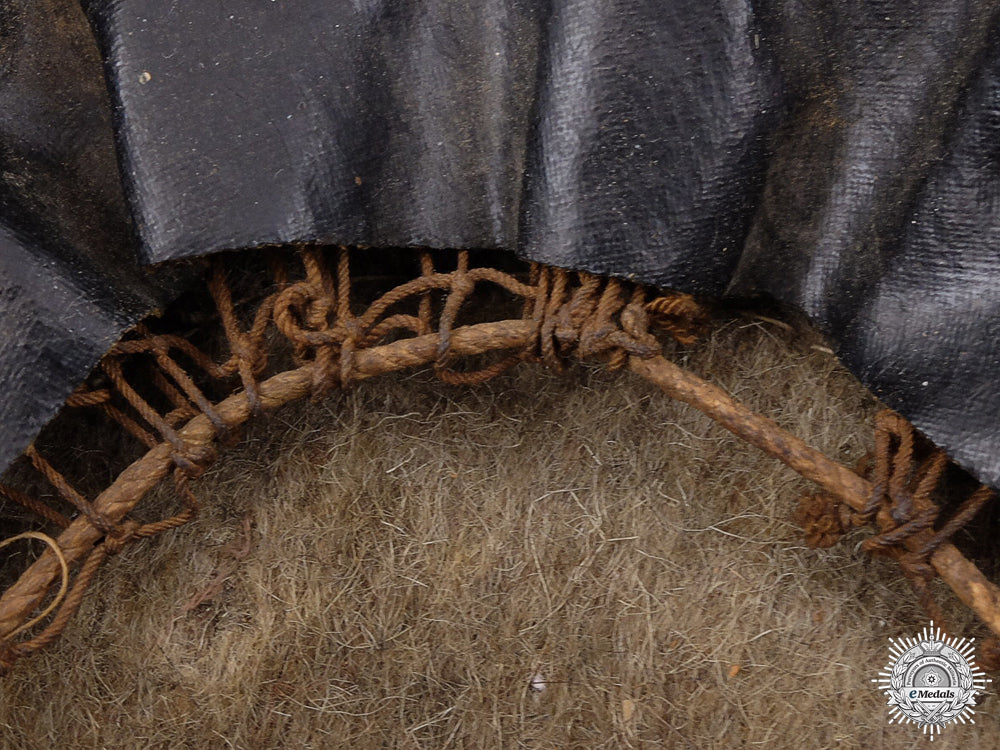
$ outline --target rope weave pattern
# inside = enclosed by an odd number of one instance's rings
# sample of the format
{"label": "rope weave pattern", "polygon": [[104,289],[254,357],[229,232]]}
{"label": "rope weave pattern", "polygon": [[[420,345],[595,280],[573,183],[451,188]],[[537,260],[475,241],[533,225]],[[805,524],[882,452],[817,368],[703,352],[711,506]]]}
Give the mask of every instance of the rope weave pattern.
{"label": "rope weave pattern", "polygon": [[[437,336],[431,364],[440,379],[453,384],[479,384],[524,361],[540,361],[560,370],[569,357],[606,357],[612,367],[622,367],[630,354],[646,357],[659,353],[660,345],[649,329],[652,320],[680,341],[691,342],[705,315],[689,295],[658,297],[647,305],[645,288],[613,280],[539,266],[532,267],[527,283],[491,267],[470,267],[468,252],[458,252],[455,270],[438,272],[428,251],[420,254],[420,275],[382,295],[360,313],[354,312],[349,250],[340,247],[331,260],[328,252],[308,247],[300,251],[301,277],[293,282],[287,263],[275,256],[270,257],[271,291],[259,304],[247,326],[241,325],[223,261],[213,261],[208,285],[230,353],[221,365],[180,335],[155,333],[139,324],[129,337],[113,346],[98,367],[107,385],[76,390],[67,401],[67,407],[97,409],[151,451],[161,445],[169,448],[169,473],[182,508],[173,516],[145,525],[124,516],[111,518],[84,496],[33,445],[24,453],[36,470],[77,513],[76,519],[15,489],[0,485],[0,495],[21,505],[63,531],[81,517],[97,533],[97,540],[82,553],[60,548],[63,559],[79,564],[73,581],[48,625],[26,642],[0,641],[0,669],[9,669],[17,659],[53,642],[71,619],[101,564],[126,546],[187,523],[197,512],[198,502],[189,485],[217,458],[217,445],[232,442],[243,419],[228,418],[206,393],[205,383],[230,383],[234,377],[252,415],[264,409],[260,383],[269,368],[269,337],[276,329],[290,345],[297,366],[310,370],[309,393],[318,399],[335,387],[347,388],[359,377],[358,354],[403,336]],[[459,371],[454,339],[462,306],[483,282],[495,285],[523,301],[522,318],[531,325],[523,346],[478,370]],[[181,434],[185,424],[201,414],[210,422],[212,439],[195,445]],[[56,580],[50,581],[34,594],[36,608]],[[145,493],[119,499],[130,511]],[[477,348],[484,353],[499,347],[489,340]],[[139,359],[152,367],[136,370]]]}
{"label": "rope weave pattern", "polygon": [[892,411],[884,410],[876,416],[876,441],[874,454],[866,457],[866,462],[874,461],[872,491],[864,507],[857,511],[827,493],[812,493],[801,498],[794,519],[804,528],[807,545],[814,547],[831,547],[849,530],[872,524],[878,532],[862,542],[861,548],[868,553],[886,555],[896,560],[918,596],[920,603],[933,621],[944,624],[948,621],[928,586],[937,575],[930,561],[933,554],[974,518],[996,494],[987,486],[982,485],[958,506],[947,519],[942,519],[942,508],[931,499],[948,465],[947,455],[924,440],[906,420]]}
{"label": "rope weave pattern", "polygon": [[[0,598],[0,671],[54,641],[66,627],[102,563],[129,545],[189,522],[199,507],[190,485],[217,458],[219,448],[237,439],[239,427],[255,414],[308,395],[315,399],[373,375],[418,365],[431,365],[439,379],[454,384],[478,384],[522,362],[540,362],[559,371],[570,359],[601,358],[614,370],[627,365],[674,397],[685,401],[829,490],[803,499],[796,514],[812,544],[827,547],[850,528],[874,522],[879,533],[864,543],[866,551],[894,556],[937,622],[943,622],[928,591],[936,552],[958,555],[946,541],[993,497],[982,487],[945,521],[930,496],[947,464],[940,450],[916,460],[916,433],[899,415],[885,413],[878,419],[874,476],[871,484],[730,399],[723,392],[664,360],[654,327],[689,345],[707,327],[708,315],[691,296],[680,294],[653,296],[641,285],[537,265],[523,278],[488,267],[471,267],[468,252],[459,251],[453,270],[439,271],[430,252],[419,253],[419,275],[384,293],[360,311],[354,303],[349,251],[303,248],[294,269],[275,251],[266,257],[272,282],[250,316],[239,312],[223,261],[215,259],[207,282],[229,350],[220,363],[180,335],[151,331],[152,324],[141,325],[106,354],[91,387],[81,387],[67,400],[67,407],[99,411],[149,450],[94,499],[88,499],[32,445],[24,456],[68,508],[62,510],[1,484],[0,495],[27,508],[62,533]],[[962,558],[947,581],[1000,634],[999,592]],[[461,326],[462,309],[483,283],[521,302],[521,318]],[[152,488],[169,478],[181,503],[178,512],[162,520],[143,524],[128,515]],[[20,642],[12,637],[52,611],[56,613],[41,631]],[[494,359],[473,369],[458,369],[461,362],[489,355]],[[282,371],[277,351],[288,349],[295,366]],[[73,583],[67,584],[67,569],[76,567]]]}

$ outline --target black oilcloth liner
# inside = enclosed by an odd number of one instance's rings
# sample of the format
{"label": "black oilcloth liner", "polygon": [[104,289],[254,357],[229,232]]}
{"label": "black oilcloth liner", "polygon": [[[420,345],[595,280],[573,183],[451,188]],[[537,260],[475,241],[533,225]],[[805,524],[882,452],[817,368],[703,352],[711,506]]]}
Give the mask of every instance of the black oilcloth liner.
{"label": "black oilcloth liner", "polygon": [[[392,246],[504,248],[549,264],[623,276],[701,294],[769,295],[802,308],[823,328],[849,367],[871,388],[984,480],[1000,486],[1000,393],[995,376],[1000,358],[1000,291],[994,281],[1000,255],[1000,29],[996,2],[783,0],[548,0],[359,0],[349,3],[291,0],[221,3],[202,0],[93,0],[84,3],[104,57],[123,177],[105,189],[124,191],[135,219],[138,256],[150,263],[292,240]],[[69,228],[61,245],[37,234],[24,245],[35,258],[54,257],[64,264],[94,242]],[[55,403],[87,369],[72,362],[28,394],[40,404]],[[29,46],[5,45],[3,93],[14,105],[32,89],[6,75],[8,66],[37,58]],[[20,450],[29,430],[13,426],[0,406],[3,460]],[[63,159],[105,127],[95,115],[55,158]],[[137,305],[111,293],[112,329],[134,319]],[[0,264],[0,331],[12,317],[6,291],[14,274]],[[0,349],[0,373],[12,372],[31,347]],[[25,1],[12,17],[32,17],[67,0]],[[105,290],[127,285],[125,269],[104,266]],[[64,73],[93,88],[97,71],[82,64]],[[3,172],[3,195],[19,186]],[[0,224],[11,224],[5,199]],[[97,359],[91,344],[81,360]],[[94,53],[77,44],[81,60]]]}
{"label": "black oilcloth liner", "polygon": [[155,282],[136,265],[132,232],[115,157],[108,92],[101,73],[101,60],[82,10],[65,0],[5,0],[0,6],[0,471],[8,465],[29,443],[108,348],[156,304],[166,279]]}

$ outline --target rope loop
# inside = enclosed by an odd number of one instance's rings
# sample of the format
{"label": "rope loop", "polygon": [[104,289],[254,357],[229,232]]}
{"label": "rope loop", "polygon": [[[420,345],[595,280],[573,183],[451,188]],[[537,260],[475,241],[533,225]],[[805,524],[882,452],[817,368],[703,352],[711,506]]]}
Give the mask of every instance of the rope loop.
{"label": "rope loop", "polygon": [[875,526],[876,533],[862,542],[861,549],[869,553],[888,555],[898,562],[925,609],[936,622],[947,622],[928,585],[937,575],[931,560],[932,554],[969,522],[996,494],[984,484],[967,499],[942,523],[942,510],[932,497],[948,465],[947,455],[924,438],[902,416],[885,409],[876,416],[875,452],[863,460],[862,464],[874,463],[871,469],[872,491],[864,507],[858,512],[826,493],[809,494],[800,499],[794,518],[804,530],[807,544],[814,547],[829,547],[851,529],[870,524]]}
{"label": "rope loop", "polygon": [[136,532],[140,529],[140,525],[137,521],[129,519],[121,523],[109,534],[104,539],[103,543],[108,555],[113,555],[117,554],[126,546],[136,538]]}
{"label": "rope loop", "polygon": [[[155,483],[138,481],[134,471],[90,501],[34,451],[34,465],[80,514],[75,520],[10,488],[0,487],[0,493],[70,531],[56,543],[67,564],[80,566],[51,623],[29,642],[4,644],[0,652],[0,668],[52,641],[66,625],[103,560],[133,543],[188,522],[199,509],[190,485],[215,461],[219,445],[255,412],[311,394],[315,400],[334,387],[346,388],[369,374],[428,364],[445,383],[479,384],[524,361],[537,361],[559,371],[572,359],[601,358],[614,369],[659,355],[663,331],[682,344],[692,344],[708,321],[706,310],[690,295],[655,292],[631,281],[534,264],[525,275],[471,265],[469,252],[459,252],[454,270],[435,268],[435,257],[427,250],[419,251],[419,274],[376,297],[363,310],[352,306],[353,284],[350,250],[307,247],[298,249],[298,273],[293,272],[294,258],[268,258],[274,283],[264,287],[252,317],[244,299],[234,298],[224,266],[216,260],[207,282],[229,350],[214,358],[183,336],[156,333],[164,324],[141,325],[110,349],[93,381],[70,396],[69,406],[102,411],[150,450],[140,462],[156,481],[172,476],[182,506],[173,516],[149,524],[130,519],[129,513]],[[849,529],[865,522],[876,523],[879,533],[866,543],[866,549],[896,555],[913,581],[926,592],[930,555],[992,496],[978,492],[943,524],[929,495],[945,467],[943,455],[932,454],[928,463],[914,464],[919,446],[911,434],[890,419],[879,431],[875,489],[864,511],[856,515],[828,496],[816,496],[803,509],[808,538],[825,546]],[[472,295],[486,285],[521,304],[520,319],[464,325]],[[10,623],[22,623],[55,584],[55,572],[44,581],[42,573],[25,577],[24,590],[0,605]],[[292,352],[298,367],[269,373],[269,353],[284,347]],[[460,356],[489,357],[479,369],[455,370]]]}

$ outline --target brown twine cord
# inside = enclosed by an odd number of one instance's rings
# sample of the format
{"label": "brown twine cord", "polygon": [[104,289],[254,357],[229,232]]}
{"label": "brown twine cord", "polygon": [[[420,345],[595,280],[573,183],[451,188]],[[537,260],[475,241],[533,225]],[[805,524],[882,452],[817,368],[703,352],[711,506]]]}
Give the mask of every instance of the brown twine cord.
{"label": "brown twine cord", "polygon": [[[173,447],[172,461],[191,476],[201,475],[205,466],[213,461],[215,455],[214,448],[209,445],[202,446],[200,453],[194,451],[180,436],[164,417],[151,406],[126,379],[123,373],[120,361],[115,357],[108,357],[102,363],[102,367],[118,391],[139,414],[160,433],[165,441]],[[211,414],[206,414],[215,428],[216,436],[223,434],[227,431],[228,425],[213,408]],[[167,356],[157,357],[158,364],[173,367],[174,363]],[[162,337],[153,337],[157,342],[154,349],[163,345]]]}
{"label": "brown twine cord", "polygon": [[175,408],[165,415],[165,419],[171,426],[175,426],[197,413],[197,408],[165,375],[162,369],[158,368],[152,371],[151,379],[153,384],[170,402]]}
{"label": "brown twine cord", "polygon": [[804,530],[807,544],[814,547],[830,547],[852,528],[874,523],[878,532],[861,543],[861,549],[869,553],[887,555],[897,560],[925,610],[934,621],[944,624],[947,620],[931,593],[929,584],[937,576],[931,557],[962,528],[996,495],[988,486],[981,486],[934,532],[941,510],[931,498],[949,462],[943,450],[935,449],[925,459],[916,459],[916,431],[907,421],[893,411],[885,410],[876,416],[876,440],[872,490],[864,506],[857,511],[826,493],[809,494],[800,499],[794,518]]}
{"label": "brown twine cord", "polygon": [[[267,258],[275,289],[258,306],[248,330],[241,329],[224,269],[217,262],[208,283],[231,354],[221,366],[180,336],[154,334],[144,327],[113,347],[101,365],[112,387],[73,393],[72,406],[97,406],[151,449],[91,504],[35,452],[34,466],[80,511],[82,516],[71,523],[57,512],[39,514],[65,528],[57,544],[65,564],[83,563],[50,624],[30,641],[9,644],[0,657],[0,667],[51,642],[66,626],[102,561],[128,544],[186,523],[198,509],[189,483],[214,460],[219,439],[255,413],[310,394],[315,397],[373,375],[428,363],[443,381],[462,384],[483,382],[521,361],[539,361],[559,370],[570,357],[601,357],[613,368],[628,366],[677,398],[692,404],[745,439],[771,453],[849,503],[858,513],[823,522],[827,536],[867,519],[883,524],[870,547],[897,554],[907,576],[926,583],[928,570],[935,567],[990,626],[1000,632],[1000,614],[974,592],[1000,593],[946,541],[993,496],[979,491],[936,532],[937,510],[923,498],[937,483],[944,466],[942,457],[913,467],[913,438],[903,429],[891,434],[881,428],[877,442],[882,447],[873,486],[730,399],[723,392],[659,358],[660,344],[649,330],[656,326],[681,343],[690,343],[707,323],[707,313],[688,295],[662,295],[649,300],[643,286],[534,264],[525,283],[494,268],[471,268],[468,252],[459,252],[454,271],[438,271],[429,252],[421,250],[419,275],[378,297],[360,314],[352,310],[349,250],[338,248],[334,265],[319,248],[302,248],[299,253],[304,277],[292,282],[285,263],[273,255]],[[52,585],[55,567],[45,552],[0,599],[0,637],[16,632]],[[495,284],[523,301],[522,319],[462,326],[458,322],[463,306],[480,283]],[[143,525],[125,518],[146,492],[171,473],[183,507],[171,518]],[[156,364],[151,382],[173,407],[161,415],[125,376],[124,360],[142,356]],[[298,368],[262,379],[269,362],[265,344],[272,324],[292,346]],[[198,379],[224,380],[237,374],[243,389],[216,404],[207,399]],[[458,372],[451,365],[461,357],[507,350],[505,357],[476,371]],[[177,359],[178,354],[194,365],[196,372],[184,371]],[[436,296],[442,295],[436,328],[433,321]],[[812,512],[818,524],[830,514]],[[150,426],[160,437],[141,426],[136,417]],[[383,342],[403,334],[413,337]]]}
{"label": "brown twine cord", "polygon": [[[693,406],[734,434],[784,463],[808,480],[816,483],[826,492],[861,513],[869,504],[873,493],[873,484],[847,467],[833,461],[798,438],[786,432],[771,420],[753,412],[719,388],[686,371],[662,357],[646,359],[630,357],[629,369],[656,385],[671,397]],[[974,564],[965,558],[953,544],[944,541],[930,556],[930,564],[961,601],[974,611],[986,626],[996,634],[1000,634],[1000,588],[988,580]],[[932,533],[926,531],[907,540],[906,545],[915,545]]]}
{"label": "brown twine cord", "polygon": [[[229,287],[225,280],[225,270],[220,260],[215,260],[209,287],[233,356],[222,366],[225,371],[235,370],[239,375],[252,409],[256,414],[260,409],[260,401],[257,383],[257,375],[265,370],[267,363],[267,354],[262,345],[268,322],[271,316],[276,295],[267,296],[255,314],[253,324],[248,332],[241,331],[237,321],[233,302]],[[285,287],[286,282],[282,266],[276,265],[272,256],[271,269],[279,288]]]}
{"label": "brown twine cord", "polygon": [[680,293],[655,298],[645,305],[645,310],[655,322],[669,332],[671,336],[681,344],[689,345],[694,344],[709,325],[709,317],[704,307],[696,301],[692,295]]}
{"label": "brown twine cord", "polygon": [[48,626],[39,634],[28,641],[10,644],[0,652],[0,669],[6,671],[10,669],[18,658],[28,655],[50,644],[61,634],[79,607],[92,579],[107,555],[107,548],[102,544],[95,548],[86,559],[69,592],[64,598],[61,606]]}
{"label": "brown twine cord", "polygon": [[[115,407],[109,404],[102,404],[102,411],[131,435],[149,448],[154,447],[158,442],[153,434],[139,425],[136,421]],[[167,423],[172,423],[169,418]]]}
{"label": "brown twine cord", "polygon": [[282,291],[288,286],[288,279],[287,268],[283,258],[275,248],[267,248],[265,251],[265,258],[271,276],[274,281],[274,286],[278,292]]}
{"label": "brown twine cord", "polygon": [[[161,344],[154,349],[154,356],[163,373],[170,375],[190,401],[203,413],[210,419],[219,435],[225,435],[228,431],[229,427],[219,415],[212,404],[195,384],[191,377],[170,357],[166,348]],[[164,417],[163,422],[169,424],[170,420]]]}
{"label": "brown twine cord", "polygon": [[111,392],[107,389],[103,389],[88,391],[82,388],[79,388],[69,396],[66,402],[66,406],[73,408],[77,408],[87,406],[93,406],[107,403],[111,397]]}
{"label": "brown twine cord", "polygon": [[[432,329],[431,318],[431,306],[432,302],[429,290],[420,295],[417,318],[419,322],[418,328],[414,332],[418,335],[422,335],[430,333]],[[427,278],[434,275],[434,268],[432,254],[425,249],[420,252],[420,277]]]}
{"label": "brown twine cord", "polygon": [[42,541],[50,548],[55,555],[59,563],[61,575],[60,580],[60,587],[52,601],[46,606],[40,614],[23,624],[6,636],[4,640],[10,640],[20,633],[25,631],[42,621],[59,606],[65,596],[69,582],[69,570],[65,557],[56,541],[51,537],[43,533],[32,531],[28,531],[0,541],[0,550],[19,540],[26,539],[34,539]]}
{"label": "brown twine cord", "polygon": [[[35,465],[104,538],[87,555],[72,589],[50,626],[32,641],[7,651],[9,659],[51,640],[68,619],[101,561],[126,543],[179,525],[192,517],[196,504],[186,484],[214,459],[213,444],[237,422],[209,401],[192,376],[180,366],[172,352],[185,356],[201,373],[217,380],[239,374],[250,413],[259,409],[265,401],[258,379],[268,360],[262,345],[271,320],[292,344],[300,361],[311,364],[311,391],[316,398],[334,385],[345,386],[372,373],[360,371],[358,355],[399,330],[422,336],[434,333],[432,292],[445,294],[438,320],[433,365],[438,376],[449,383],[479,383],[526,359],[539,358],[558,368],[568,356],[608,355],[612,362],[621,365],[629,353],[650,357],[658,348],[648,330],[644,289],[635,288],[626,304],[621,282],[578,273],[575,288],[568,272],[536,266],[532,274],[535,284],[526,284],[493,268],[471,268],[468,252],[459,252],[454,272],[436,272],[429,252],[420,253],[420,276],[385,293],[358,316],[352,313],[349,251],[339,248],[334,273],[329,270],[324,253],[311,247],[299,251],[305,279],[291,284],[283,263],[269,262],[277,291],[260,303],[249,331],[241,330],[223,267],[216,262],[208,282],[232,355],[220,366],[179,336],[152,333],[142,325],[136,329],[136,337],[116,343],[101,366],[113,387],[73,394],[74,406],[97,406],[155,453],[159,445],[169,446],[176,485],[186,508],[171,519],[141,527],[128,520],[115,523],[99,514],[49,463],[33,452]],[[505,345],[502,329],[492,328],[498,334],[470,349],[465,334],[459,337],[456,327],[461,308],[480,283],[493,283],[524,299],[524,317],[538,322],[534,333]],[[162,415],[125,375],[124,359],[148,354],[157,365],[150,381],[172,406],[170,413]],[[456,357],[507,346],[514,350],[510,355],[477,371],[457,372],[449,366]],[[213,427],[213,439],[194,445],[183,437],[178,425],[195,413],[203,415]],[[158,435],[159,439],[111,401],[117,396]],[[417,315],[392,310],[412,298],[417,302]],[[68,519],[35,505],[49,519],[66,526]],[[389,357],[389,369],[408,364]],[[122,504],[132,507],[139,498],[134,497]]]}
{"label": "brown twine cord", "polygon": [[[353,381],[355,365],[355,353],[361,344],[364,334],[364,325],[351,313],[351,289],[349,253],[346,247],[341,246],[338,250],[337,279],[337,327],[342,333],[342,340],[339,353],[339,385],[343,388],[350,387]],[[318,396],[328,389],[324,388]]]}
{"label": "brown twine cord", "polygon": [[[68,593],[69,573],[67,558],[57,541],[37,532],[25,532],[0,543],[1,548],[21,538],[38,538],[47,543],[58,560],[61,574],[60,588],[52,602],[37,616],[7,633],[0,639],[6,644],[0,651],[0,670],[9,670],[17,659],[47,646],[61,634],[79,607],[94,576],[106,558],[119,552],[129,543],[157,535],[167,530],[187,523],[197,513],[198,503],[188,485],[189,475],[177,466],[174,471],[175,486],[182,499],[183,510],[170,518],[142,525],[130,519],[117,525],[87,556]],[[58,608],[55,617],[43,631],[28,641],[11,643],[14,637],[44,620]]]}
{"label": "brown twine cord", "polygon": [[97,528],[106,533],[110,531],[113,526],[74,488],[67,481],[52,465],[41,456],[32,444],[25,451],[25,455],[30,459],[33,465],[57,490],[62,497],[73,505]]}
{"label": "brown twine cord", "polygon": [[11,487],[0,484],[0,495],[5,497],[23,506],[37,515],[63,529],[67,528],[71,523],[70,519],[60,512],[50,507],[46,504],[27,495]]}

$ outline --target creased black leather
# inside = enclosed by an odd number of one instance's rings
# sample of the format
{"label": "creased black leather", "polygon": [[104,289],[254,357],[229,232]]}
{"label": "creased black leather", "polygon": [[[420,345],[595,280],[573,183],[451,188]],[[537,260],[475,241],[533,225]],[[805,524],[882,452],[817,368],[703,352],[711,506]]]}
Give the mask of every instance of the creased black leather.
{"label": "creased black leather", "polygon": [[[192,0],[88,0],[83,3],[103,55],[122,177],[101,176],[105,191],[126,192],[143,261],[157,263],[228,249],[301,241],[364,245],[499,248],[545,263],[626,277],[709,296],[767,296],[801,308],[823,329],[847,365],[871,388],[985,481],[1000,485],[1000,388],[995,387],[1000,303],[993,279],[1000,246],[1000,124],[1000,31],[996,2],[789,0],[543,0],[366,0],[350,3],[288,0],[225,4]],[[53,258],[96,257],[88,233],[67,231]],[[82,87],[100,87],[92,65],[65,73]],[[137,304],[116,307],[108,332],[134,317]],[[66,201],[93,190],[70,179]],[[124,283],[118,270],[106,274],[108,287]],[[128,237],[127,221],[114,220],[114,233]]]}
{"label": "creased black leather", "polygon": [[533,0],[484,0],[477,2],[258,3],[224,11],[210,2],[87,2],[107,53],[119,106],[119,139],[145,251],[154,262],[235,247],[306,240],[368,245],[505,248],[554,264],[622,274],[716,294],[723,292],[739,257],[763,174],[766,136],[776,122],[780,83],[746,0],[664,3],[657,0],[569,0],[541,4]]}
{"label": "creased black leather", "polygon": [[121,185],[112,137],[109,96],[103,79],[99,54],[85,16],[76,4],[65,0],[11,0],[0,5],[0,389],[0,470],[16,457],[53,415],[71,391],[119,336],[157,304],[158,288],[135,263],[133,235]]}
{"label": "creased black leather", "polygon": [[1000,487],[1000,390],[996,375],[1000,357],[1000,119],[1000,23],[996,3],[888,2],[867,3],[776,3],[760,20],[768,35],[778,40],[778,63],[786,78],[785,91],[788,113],[775,136],[765,190],[730,293],[765,293],[800,307],[825,330],[843,361],[864,384],[985,481]]}

